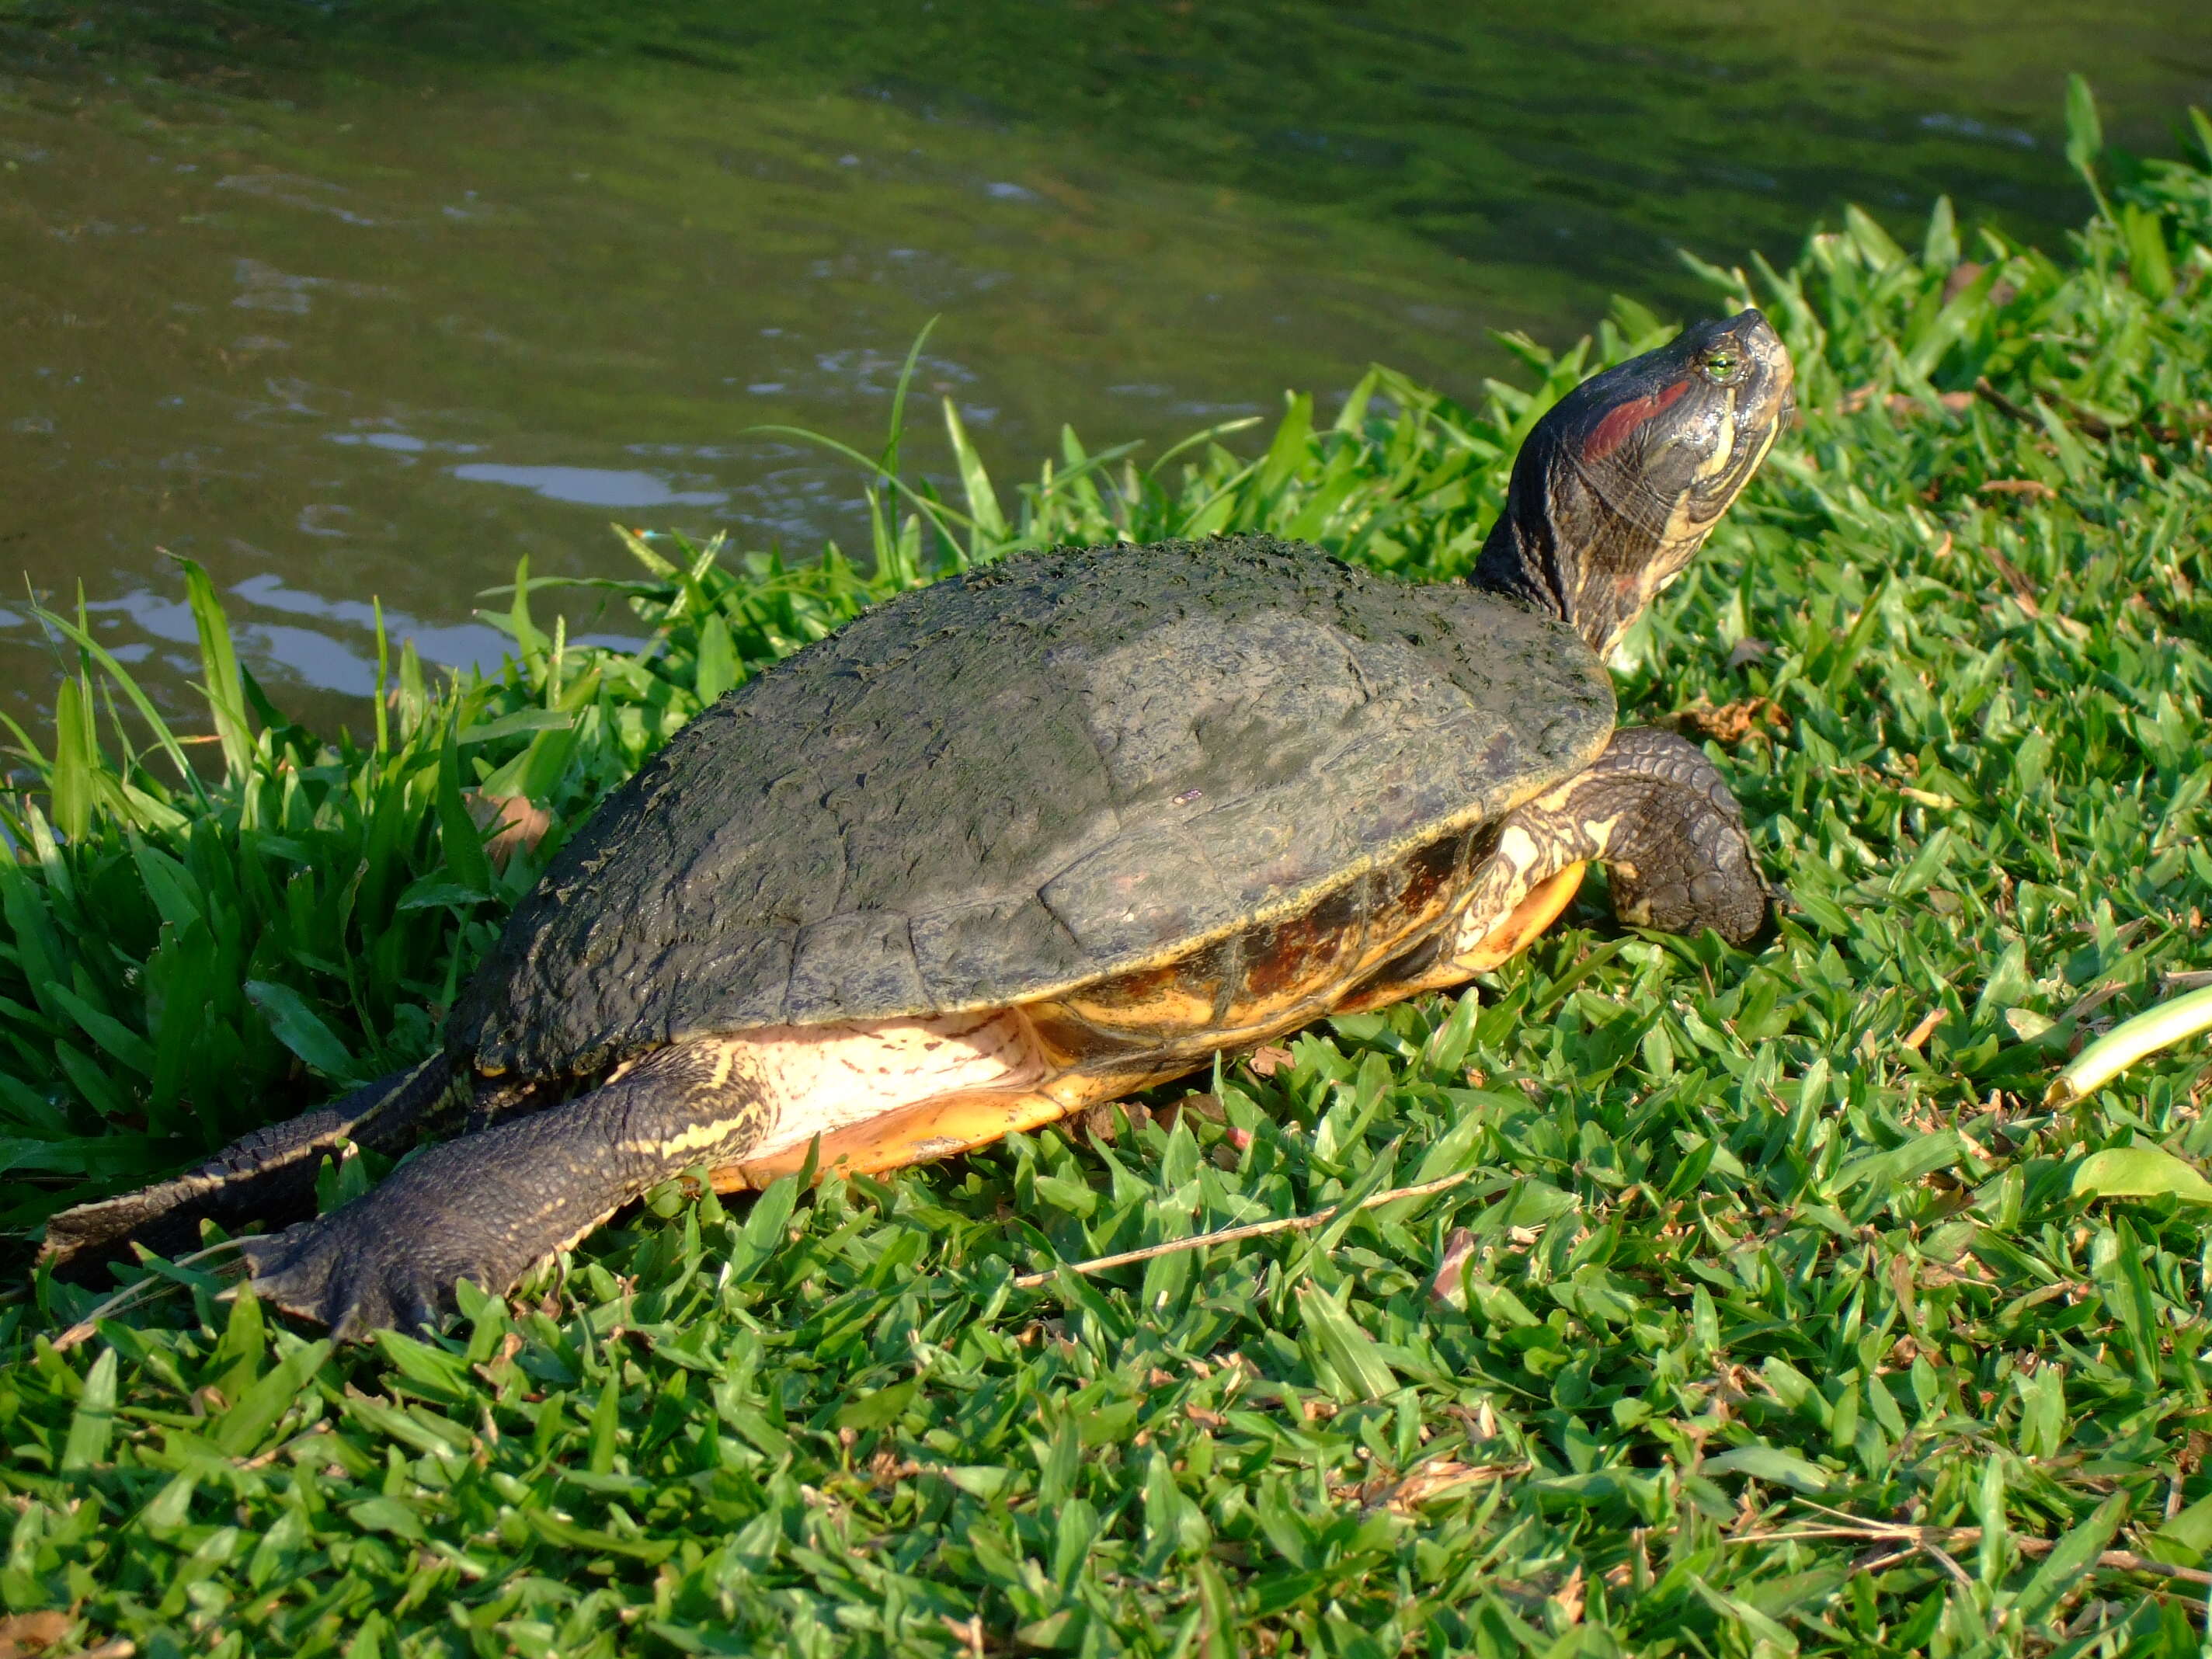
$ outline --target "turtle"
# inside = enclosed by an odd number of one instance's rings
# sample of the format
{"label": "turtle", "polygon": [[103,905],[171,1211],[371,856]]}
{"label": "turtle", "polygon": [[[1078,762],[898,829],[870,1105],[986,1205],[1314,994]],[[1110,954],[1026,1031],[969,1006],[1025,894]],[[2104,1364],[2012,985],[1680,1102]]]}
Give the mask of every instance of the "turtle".
{"label": "turtle", "polygon": [[[1622,923],[1748,943],[1772,902],[1738,805],[1706,752],[1670,731],[1620,726],[1606,658],[1659,588],[1681,571],[1763,459],[1793,406],[1789,354],[1765,318],[1749,309],[1586,380],[1543,416],[1516,454],[1502,511],[1465,579],[1414,584],[1261,533],[1043,551],[972,568],[886,601],[723,695],[604,803],[550,862],[448,1013],[436,1054],[317,1111],[248,1136],[174,1181],[54,1217],[44,1248],[64,1262],[131,1240],[173,1247],[202,1221],[304,1220],[240,1241],[258,1297],[344,1337],[441,1322],[465,1279],[495,1295],[662,1181],[701,1168],[718,1191],[757,1188],[795,1171],[874,1173],[961,1152],[1167,1081],[1318,1020],[1462,984],[1521,951],[1571,902],[1588,863],[1603,861]],[[396,1150],[466,1108],[465,1132],[434,1140],[351,1202],[313,1216],[315,1170],[347,1140]]]}

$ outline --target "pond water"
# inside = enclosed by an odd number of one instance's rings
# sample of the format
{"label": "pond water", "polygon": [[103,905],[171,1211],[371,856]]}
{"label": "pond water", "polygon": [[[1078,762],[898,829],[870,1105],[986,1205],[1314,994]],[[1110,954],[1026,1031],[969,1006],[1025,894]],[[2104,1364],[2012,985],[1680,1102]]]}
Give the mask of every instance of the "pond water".
{"label": "pond water", "polygon": [[[2199,0],[1628,0],[1599,9],[1523,3],[997,0],[781,8],[542,3],[447,9],[257,4],[56,9],[0,0],[0,568],[53,604],[82,596],[100,637],[170,706],[189,708],[191,630],[170,553],[199,560],[227,593],[248,660],[281,703],[321,722],[357,719],[374,672],[371,599],[436,663],[495,661],[501,639],[471,611],[526,554],[538,575],[628,574],[610,519],[811,554],[829,537],[857,546],[859,476],[833,457],[752,428],[793,422],[874,447],[906,348],[933,316],[916,405],[920,464],[941,464],[935,400],[955,399],[1004,488],[1055,447],[1064,421],[1091,444],[1164,445],[1218,419],[1276,410],[1285,387],[1339,393],[1374,359],[1469,397],[1506,361],[1492,330],[1571,341],[1619,290],[1683,316],[1705,303],[1675,250],[1729,263],[1753,246],[1786,259],[1813,219],[1856,199],[1910,238],[1939,191],[1976,219],[2054,246],[2087,209],[2059,153],[2064,72],[2089,74],[2118,143],[2166,152],[2184,105],[2212,103],[2212,9]],[[49,706],[59,661],[17,605],[0,597],[0,709],[28,721]],[[580,595],[565,608],[582,631],[623,632]]]}

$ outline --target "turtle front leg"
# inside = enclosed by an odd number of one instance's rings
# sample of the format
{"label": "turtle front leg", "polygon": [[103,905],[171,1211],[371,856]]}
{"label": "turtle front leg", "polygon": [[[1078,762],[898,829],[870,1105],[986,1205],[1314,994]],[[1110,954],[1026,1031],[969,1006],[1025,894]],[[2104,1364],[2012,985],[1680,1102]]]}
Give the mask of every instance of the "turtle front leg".
{"label": "turtle front leg", "polygon": [[1737,805],[1718,771],[1696,746],[1678,735],[1645,727],[1621,728],[1591,767],[1520,807],[1505,819],[1492,858],[1479,872],[1457,944],[1461,957],[1498,954],[1483,947],[1504,928],[1517,933],[1533,900],[1552,900],[1545,921],[1571,897],[1574,870],[1596,860],[1608,866],[1616,915],[1626,924],[1686,934],[1709,927],[1733,944],[1747,943],[1765,926],[1770,900]]}
{"label": "turtle front leg", "polygon": [[659,1182],[694,1165],[729,1164],[759,1141],[774,1114],[773,1096],[750,1072],[742,1044],[705,1039],[656,1051],[580,1100],[432,1147],[408,1161],[376,1188],[333,1212],[243,1244],[255,1292],[285,1310],[328,1325],[341,1340],[380,1327],[434,1327],[464,1277],[495,1295],[505,1292],[533,1263],[567,1246]]}

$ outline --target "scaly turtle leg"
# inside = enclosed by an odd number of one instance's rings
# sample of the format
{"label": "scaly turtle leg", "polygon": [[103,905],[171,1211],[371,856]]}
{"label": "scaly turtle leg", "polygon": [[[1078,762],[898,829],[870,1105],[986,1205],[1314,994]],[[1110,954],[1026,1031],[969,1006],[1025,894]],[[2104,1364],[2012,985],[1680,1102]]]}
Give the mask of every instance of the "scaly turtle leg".
{"label": "scaly turtle leg", "polygon": [[802,1162],[807,1145],[947,1093],[1000,1089],[1018,1095],[1042,1077],[1027,1023],[1017,1012],[981,1012],[863,1024],[768,1028],[687,1041],[647,1054],[588,1094],[427,1149],[398,1168],[381,1186],[336,1212],[244,1245],[255,1291],[285,1310],[326,1323],[342,1338],[383,1326],[433,1325],[464,1277],[494,1294],[505,1292],[535,1261],[566,1247],[659,1182],[701,1165],[723,1190],[746,1184],[745,1170],[766,1158]]}
{"label": "scaly turtle leg", "polygon": [[1680,736],[1645,727],[1620,729],[1592,766],[1508,815],[1491,859],[1479,872],[1451,957],[1468,971],[1481,971],[1519,949],[1571,899],[1581,865],[1596,860],[1608,866],[1616,915],[1626,924],[1684,934],[1711,927],[1734,944],[1747,942],[1764,927],[1770,901],[1737,805],[1720,775],[1698,748]]}
{"label": "scaly turtle leg", "polygon": [[61,1268],[77,1268],[116,1255],[131,1242],[170,1255],[197,1243],[198,1222],[210,1218],[234,1228],[246,1223],[285,1219],[313,1210],[320,1162],[348,1139],[387,1152],[406,1146],[427,1117],[454,1091],[457,1079],[446,1057],[439,1054],[411,1069],[363,1085],[328,1106],[251,1133],[179,1177],[129,1194],[64,1211],[49,1220],[40,1258]]}
{"label": "scaly turtle leg", "polygon": [[328,1324],[341,1340],[380,1327],[434,1326],[463,1277],[495,1294],[505,1292],[533,1263],[570,1243],[656,1183],[691,1166],[727,1162],[759,1139],[775,1103],[744,1066],[743,1046],[724,1041],[687,1043],[653,1052],[598,1090],[573,1102],[430,1147],[401,1165],[379,1187],[337,1210],[243,1246],[256,1293],[284,1310]]}
{"label": "scaly turtle leg", "polygon": [[1492,854],[1477,869],[1455,925],[1449,924],[1397,958],[1340,1008],[1347,1012],[1382,1006],[1421,992],[1448,988],[1498,966],[1526,948],[1572,902],[1588,862],[1601,860],[1609,867],[1616,914],[1627,925],[1687,933],[1710,926],[1733,943],[1746,943],[1764,926],[1769,900],[1735,802],[1718,772],[1696,747],[1678,736],[1647,728],[1621,728],[1589,768],[1514,811],[1501,823]]}

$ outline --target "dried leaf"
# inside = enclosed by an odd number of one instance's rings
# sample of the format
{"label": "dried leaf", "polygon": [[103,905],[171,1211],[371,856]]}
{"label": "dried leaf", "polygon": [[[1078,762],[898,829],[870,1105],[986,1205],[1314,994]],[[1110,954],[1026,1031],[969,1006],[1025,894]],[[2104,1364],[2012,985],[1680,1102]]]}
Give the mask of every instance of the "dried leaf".
{"label": "dried leaf", "polygon": [[1917,1051],[1936,1030],[1945,1018],[1947,1011],[1939,1006],[1929,1011],[1911,1030],[1899,1039],[1902,1047]]}
{"label": "dried leaf", "polygon": [[62,1640],[75,1621],[70,1613],[56,1610],[45,1610],[0,1617],[0,1659],[19,1659],[19,1656],[37,1653]]}
{"label": "dried leaf", "polygon": [[552,827],[551,813],[521,795],[489,796],[471,790],[464,795],[470,817],[480,830],[489,833],[483,849],[495,866],[503,867],[515,854],[532,852]]}
{"label": "dried leaf", "polygon": [[1686,736],[1711,739],[1726,746],[1735,746],[1765,726],[1784,733],[1791,728],[1790,716],[1770,698],[1757,697],[1714,707],[1702,702],[1676,712],[1668,721]]}
{"label": "dried leaf", "polygon": [[1528,1474],[1533,1466],[1525,1461],[1472,1464],[1447,1458],[1425,1463],[1402,1477],[1378,1476],[1359,1482],[1333,1486],[1331,1494],[1341,1500],[1401,1515],[1410,1514],[1421,1504],[1481,1484]]}
{"label": "dried leaf", "polygon": [[1477,1238],[1470,1230],[1462,1227],[1455,1229],[1448,1237],[1430,1285],[1430,1295],[1437,1304],[1456,1307],[1465,1306],[1464,1274],[1466,1265],[1477,1249]]}
{"label": "dried leaf", "polygon": [[1571,1625],[1581,1623],[1585,1604],[1583,1574],[1579,1565],[1573,1569],[1566,1581],[1552,1599],[1560,1610],[1566,1622]]}

